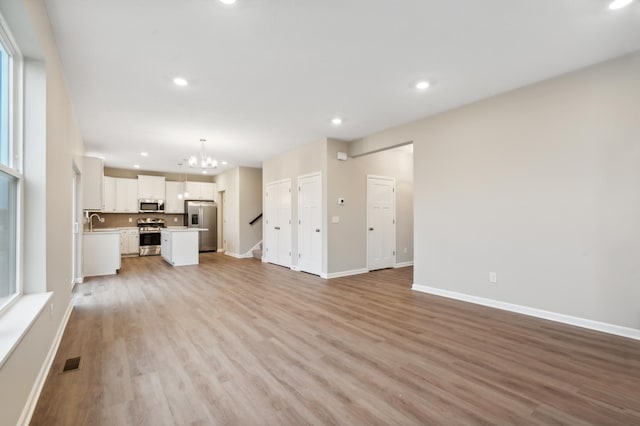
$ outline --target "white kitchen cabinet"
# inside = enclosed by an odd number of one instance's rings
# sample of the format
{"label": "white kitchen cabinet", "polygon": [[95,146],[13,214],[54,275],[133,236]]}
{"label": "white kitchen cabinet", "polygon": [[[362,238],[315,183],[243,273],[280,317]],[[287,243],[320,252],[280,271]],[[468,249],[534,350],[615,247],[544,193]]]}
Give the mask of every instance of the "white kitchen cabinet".
{"label": "white kitchen cabinet", "polygon": [[82,251],[83,255],[82,260],[82,269],[84,277],[107,275],[116,274],[121,265],[120,259],[119,236],[119,231],[115,230],[108,232],[91,232],[83,234],[83,238]]}
{"label": "white kitchen cabinet", "polygon": [[165,200],[165,176],[158,176],[138,175],[138,199]]}
{"label": "white kitchen cabinet", "polygon": [[82,174],[82,205],[84,210],[95,211],[102,211],[104,202],[103,195],[104,188],[103,187],[104,171],[103,160],[93,157],[83,157]]}
{"label": "white kitchen cabinet", "polygon": [[138,183],[136,179],[116,178],[116,212],[121,213],[138,213]]}
{"label": "white kitchen cabinet", "polygon": [[120,255],[139,254],[139,234],[138,229],[120,229]]}
{"label": "white kitchen cabinet", "polygon": [[106,176],[104,178],[104,205],[102,211],[106,213],[138,213],[138,184],[136,179],[117,178]]}
{"label": "white kitchen cabinet", "polygon": [[216,183],[200,182],[187,182],[186,186],[188,194],[187,199],[192,200],[208,200],[217,201]]}
{"label": "white kitchen cabinet", "polygon": [[185,214],[184,205],[184,200],[181,195],[184,191],[184,183],[180,182],[166,181],[166,188],[165,213],[170,214]]}
{"label": "white kitchen cabinet", "polygon": [[102,211],[106,213],[113,213],[117,211],[117,206],[116,208],[117,200],[117,190],[116,183],[117,179],[109,176],[104,176],[104,201]]}
{"label": "white kitchen cabinet", "polygon": [[161,232],[161,252],[162,256],[166,262],[174,266],[194,265],[199,263],[199,231],[190,229],[181,229],[177,230],[163,229]]}

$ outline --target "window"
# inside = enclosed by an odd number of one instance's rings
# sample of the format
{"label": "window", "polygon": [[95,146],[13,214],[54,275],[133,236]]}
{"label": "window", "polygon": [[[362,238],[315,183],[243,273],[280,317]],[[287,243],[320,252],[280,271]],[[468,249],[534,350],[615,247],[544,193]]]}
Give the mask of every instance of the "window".
{"label": "window", "polygon": [[18,228],[20,210],[19,195],[21,176],[19,168],[14,159],[14,147],[12,123],[14,118],[13,112],[14,108],[13,73],[14,61],[11,53],[9,39],[5,29],[0,26],[0,310],[7,306],[21,291],[19,280],[18,259],[19,233]]}
{"label": "window", "polygon": [[4,306],[18,291],[16,271],[17,259],[16,260],[17,226],[17,185],[18,179],[10,174],[0,171],[0,307]]}

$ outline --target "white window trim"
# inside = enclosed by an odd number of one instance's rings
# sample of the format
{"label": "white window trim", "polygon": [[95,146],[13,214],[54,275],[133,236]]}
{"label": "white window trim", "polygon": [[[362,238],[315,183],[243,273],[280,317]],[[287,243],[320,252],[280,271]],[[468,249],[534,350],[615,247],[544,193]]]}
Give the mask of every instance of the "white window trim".
{"label": "white window trim", "polygon": [[4,315],[20,298],[23,294],[23,258],[24,252],[23,248],[24,240],[24,179],[22,174],[23,168],[23,133],[24,125],[23,102],[24,96],[23,57],[12,35],[8,30],[8,25],[0,13],[0,41],[7,53],[11,58],[11,65],[9,69],[9,106],[9,142],[9,156],[10,162],[9,166],[0,164],[0,170],[18,179],[17,191],[16,210],[16,292],[7,303],[0,308],[0,316]]}

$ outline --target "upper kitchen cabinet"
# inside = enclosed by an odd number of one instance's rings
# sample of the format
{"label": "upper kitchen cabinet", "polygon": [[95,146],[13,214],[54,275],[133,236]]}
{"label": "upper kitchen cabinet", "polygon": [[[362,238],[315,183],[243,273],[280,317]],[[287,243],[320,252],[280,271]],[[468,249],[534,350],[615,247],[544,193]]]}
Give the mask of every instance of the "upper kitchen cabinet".
{"label": "upper kitchen cabinet", "polygon": [[103,199],[104,201],[102,211],[106,213],[114,213],[117,211],[116,206],[116,200],[117,192],[116,183],[117,179],[109,176],[104,176],[104,182]]}
{"label": "upper kitchen cabinet", "polygon": [[217,201],[216,192],[216,183],[200,182],[186,182],[186,191],[188,194],[187,199],[192,200],[206,200]]}
{"label": "upper kitchen cabinet", "polygon": [[165,200],[165,177],[161,176],[156,176],[138,175],[138,199],[161,200]]}
{"label": "upper kitchen cabinet", "polygon": [[181,195],[183,193],[184,183],[180,182],[166,181],[166,188],[165,213],[170,214],[184,214],[184,201]]}
{"label": "upper kitchen cabinet", "polygon": [[116,181],[116,212],[125,213],[138,213],[138,183],[136,179],[117,178]]}
{"label": "upper kitchen cabinet", "polygon": [[82,185],[82,205],[84,210],[97,211],[102,211],[103,207],[103,191],[104,167],[102,159],[93,157],[83,157],[82,176],[81,175]]}
{"label": "upper kitchen cabinet", "polygon": [[106,213],[137,213],[138,209],[138,184],[136,179],[127,179],[104,176],[104,206],[102,211]]}

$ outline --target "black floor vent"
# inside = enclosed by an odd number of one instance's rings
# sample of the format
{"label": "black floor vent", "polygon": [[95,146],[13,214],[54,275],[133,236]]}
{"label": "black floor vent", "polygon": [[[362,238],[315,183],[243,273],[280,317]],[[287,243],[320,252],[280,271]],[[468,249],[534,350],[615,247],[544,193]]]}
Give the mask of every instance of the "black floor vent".
{"label": "black floor vent", "polygon": [[81,360],[81,357],[77,357],[73,358],[67,359],[65,363],[63,368],[63,372],[71,371],[79,369]]}

